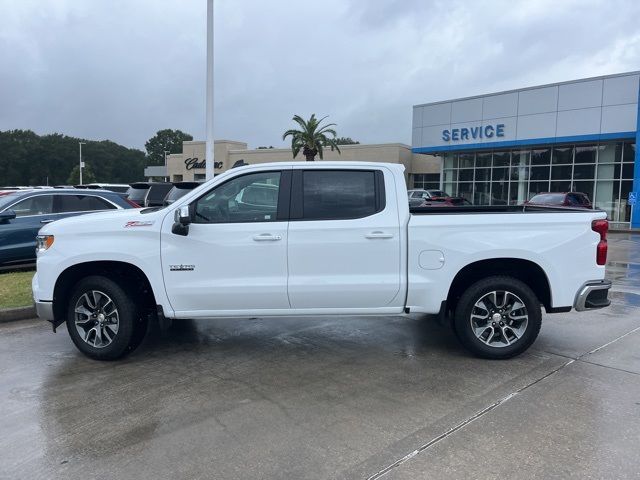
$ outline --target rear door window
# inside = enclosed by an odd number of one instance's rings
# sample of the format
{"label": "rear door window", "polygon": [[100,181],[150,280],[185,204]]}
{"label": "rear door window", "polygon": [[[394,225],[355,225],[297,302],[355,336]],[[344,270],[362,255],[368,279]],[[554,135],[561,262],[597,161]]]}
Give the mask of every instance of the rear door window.
{"label": "rear door window", "polygon": [[326,170],[304,170],[302,174],[302,219],[307,220],[352,219],[360,218],[372,215],[383,208],[376,198],[376,176],[374,171]]}
{"label": "rear door window", "polygon": [[100,197],[89,195],[58,195],[56,198],[56,213],[67,213],[115,209],[116,207]]}

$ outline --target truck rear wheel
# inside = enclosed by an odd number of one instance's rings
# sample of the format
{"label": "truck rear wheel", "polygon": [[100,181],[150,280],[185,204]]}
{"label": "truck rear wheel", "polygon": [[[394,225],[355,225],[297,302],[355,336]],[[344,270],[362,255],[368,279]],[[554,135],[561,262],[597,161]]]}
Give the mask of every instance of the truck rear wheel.
{"label": "truck rear wheel", "polygon": [[67,328],[73,342],[80,351],[91,358],[99,360],[114,360],[122,357],[134,349],[140,344],[141,338],[146,330],[146,322],[142,321],[135,304],[123,288],[111,279],[101,276],[91,276],[80,280],[74,288],[69,298],[66,320]]}
{"label": "truck rear wheel", "polygon": [[538,336],[541,326],[541,307],[540,302],[530,287],[518,279],[506,276],[492,276],[472,284],[462,295],[456,307],[453,321],[456,334],[464,347],[476,355],[487,359],[502,359],[514,357],[528,349]]}

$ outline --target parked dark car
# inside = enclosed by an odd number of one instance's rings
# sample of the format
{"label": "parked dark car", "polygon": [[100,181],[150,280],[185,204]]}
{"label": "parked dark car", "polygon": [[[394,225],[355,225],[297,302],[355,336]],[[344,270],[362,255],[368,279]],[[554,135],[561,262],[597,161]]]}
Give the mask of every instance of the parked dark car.
{"label": "parked dark car", "polygon": [[470,206],[473,204],[466,199],[461,197],[453,197],[448,196],[444,197],[435,197],[424,200],[420,207],[449,207]]}
{"label": "parked dark car", "polygon": [[127,198],[141,207],[144,207],[146,198],[149,192],[150,184],[146,182],[139,182],[135,183],[132,183],[126,193]]}
{"label": "parked dark car", "polygon": [[592,209],[593,207],[591,202],[586,194],[578,192],[549,192],[545,193],[539,193],[533,196],[529,201],[525,202],[525,205],[538,205],[561,206],[583,208]]}
{"label": "parked dark car", "polygon": [[173,183],[167,182],[150,182],[149,184],[150,186],[148,194],[145,201],[145,207],[151,207],[164,206],[164,202],[165,198],[170,191],[173,187]]}
{"label": "parked dark car", "polygon": [[185,181],[183,182],[174,182],[173,187],[166,196],[164,200],[164,205],[170,205],[190,191],[201,185],[201,182],[193,182]]}
{"label": "parked dark car", "polygon": [[409,207],[417,207],[422,205],[424,201],[428,199],[437,198],[450,197],[446,192],[439,190],[431,190],[416,189],[408,191]]}
{"label": "parked dark car", "polygon": [[74,216],[104,210],[135,208],[127,201],[121,193],[100,190],[51,189],[49,190],[38,190],[16,191],[0,197],[0,266],[4,266],[29,263],[35,261],[36,236],[39,230],[43,225],[65,217]]}

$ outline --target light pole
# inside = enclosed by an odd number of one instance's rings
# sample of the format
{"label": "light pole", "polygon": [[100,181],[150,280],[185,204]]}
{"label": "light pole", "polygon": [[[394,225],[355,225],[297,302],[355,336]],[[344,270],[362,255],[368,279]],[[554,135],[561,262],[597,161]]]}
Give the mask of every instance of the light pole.
{"label": "light pole", "polygon": [[79,184],[82,185],[83,183],[82,172],[84,165],[83,161],[82,160],[82,145],[87,144],[84,142],[79,142]]}
{"label": "light pole", "polygon": [[212,179],[214,175],[214,148],[213,125],[213,112],[214,100],[213,96],[214,68],[214,9],[213,0],[207,0],[207,55],[206,78],[206,135],[205,158],[206,162],[205,167],[205,176],[206,180]]}
{"label": "light pole", "polygon": [[167,180],[168,176],[167,156],[168,153],[170,153],[170,151],[164,150],[164,157],[165,175],[165,181]]}

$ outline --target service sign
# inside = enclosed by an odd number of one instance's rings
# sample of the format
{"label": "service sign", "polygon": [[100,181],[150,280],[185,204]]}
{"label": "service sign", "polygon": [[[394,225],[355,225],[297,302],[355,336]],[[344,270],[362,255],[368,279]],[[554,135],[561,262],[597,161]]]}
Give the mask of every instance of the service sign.
{"label": "service sign", "polygon": [[467,140],[480,140],[484,138],[488,139],[498,137],[505,137],[505,124],[490,124],[488,125],[482,125],[474,127],[469,127],[446,129],[442,131],[442,140],[446,142],[453,142]]}

